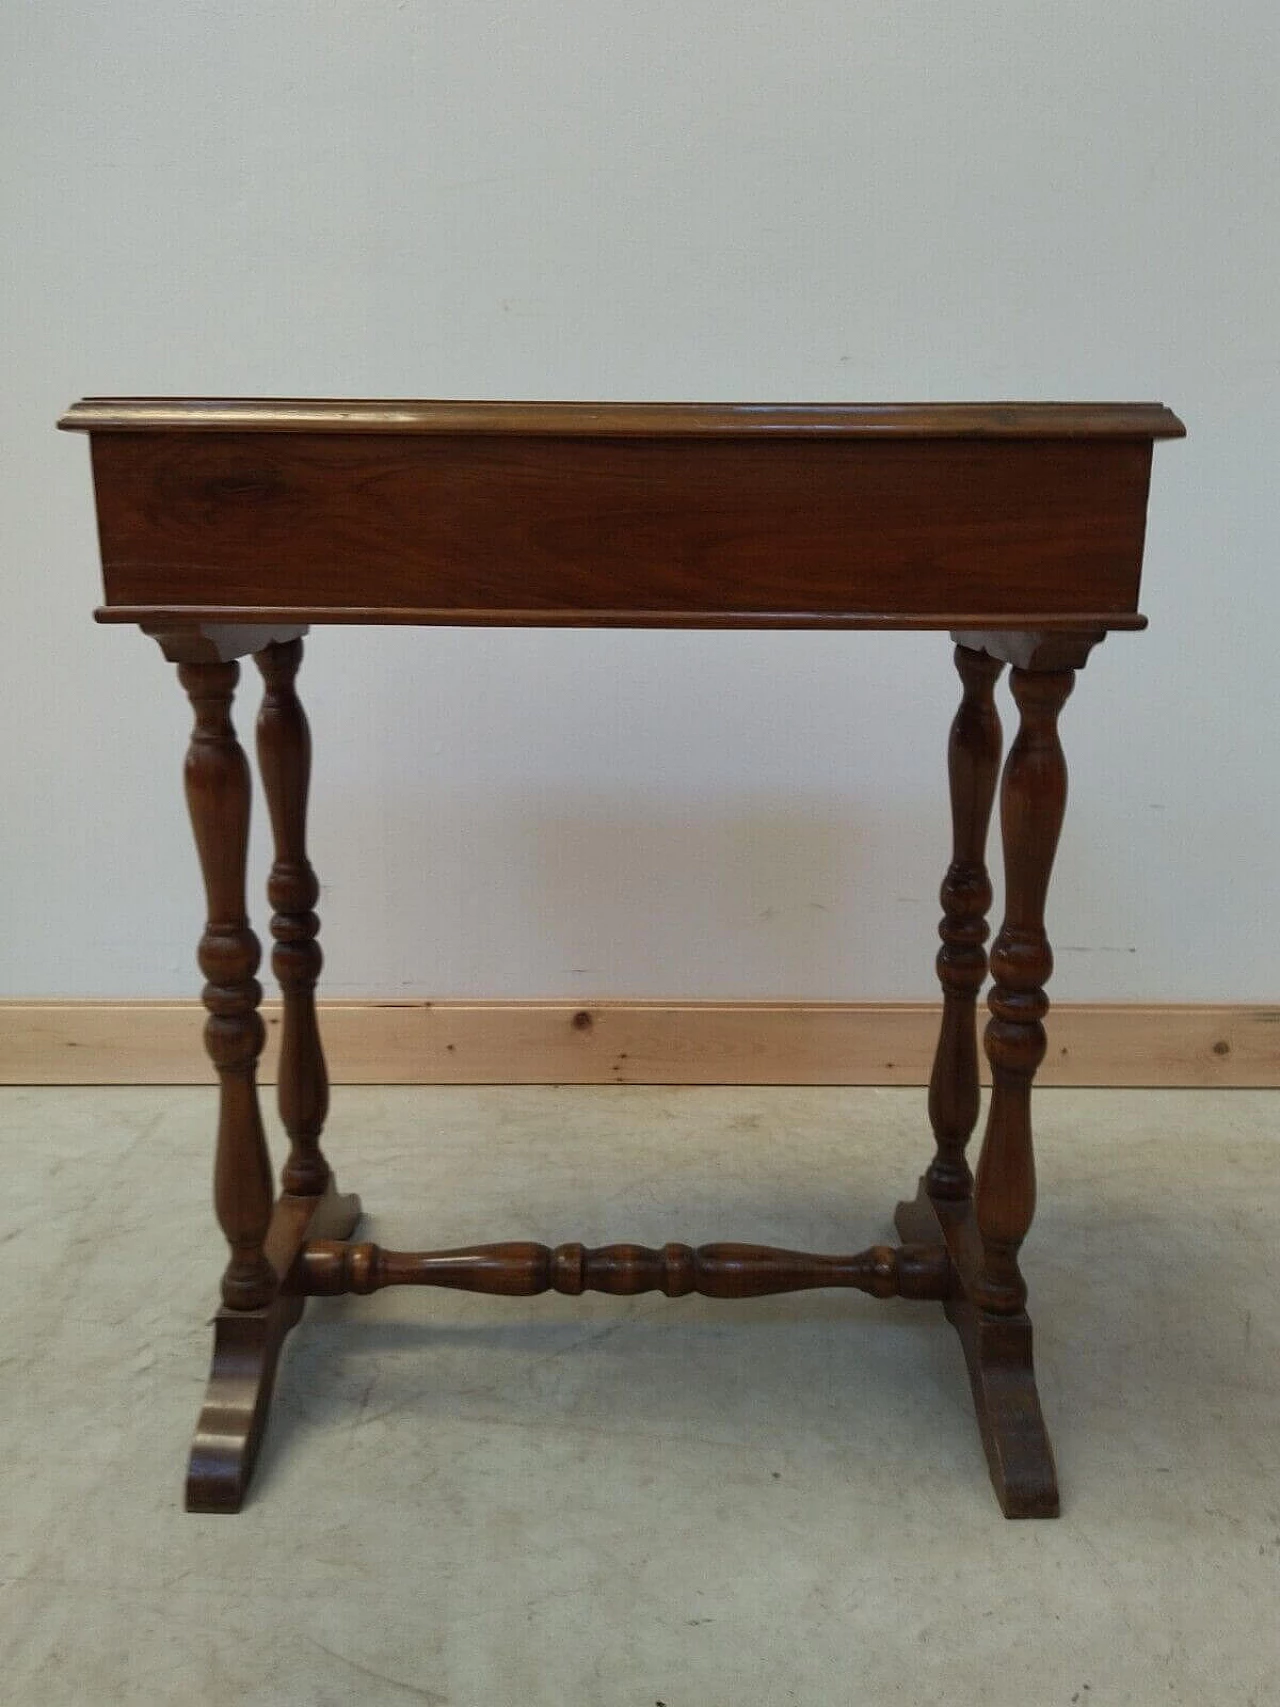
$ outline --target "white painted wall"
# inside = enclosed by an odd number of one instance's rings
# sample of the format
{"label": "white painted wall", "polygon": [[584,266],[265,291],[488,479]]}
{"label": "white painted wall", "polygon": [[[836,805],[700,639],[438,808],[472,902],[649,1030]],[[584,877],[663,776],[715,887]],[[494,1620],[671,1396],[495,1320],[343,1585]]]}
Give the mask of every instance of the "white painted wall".
{"label": "white painted wall", "polygon": [[[151,642],[89,622],[98,587],[86,446],[51,430],[58,411],[80,393],[786,399],[1157,398],[1184,413],[1192,438],[1156,451],[1143,637],[1113,637],[1095,656],[1064,719],[1076,784],[1051,912],[1061,997],[1275,1000],[1276,847],[1280,839],[1277,564],[1280,295],[1280,11],[1272,1],[924,0],[310,0],[13,0],[3,9],[4,353],[0,406],[5,654],[0,989],[9,994],[189,994],[201,906],[178,783],[186,705]],[[922,636],[375,632],[315,635],[304,676],[320,758],[313,818],[332,994],[907,998],[931,994],[937,882],[947,853],[942,749],[955,695],[945,639]]]}

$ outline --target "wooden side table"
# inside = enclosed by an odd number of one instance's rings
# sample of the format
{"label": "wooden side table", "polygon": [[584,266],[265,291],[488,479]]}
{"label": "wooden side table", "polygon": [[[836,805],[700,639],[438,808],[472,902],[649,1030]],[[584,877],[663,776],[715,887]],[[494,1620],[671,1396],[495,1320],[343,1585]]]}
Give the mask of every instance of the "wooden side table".
{"label": "wooden side table", "polygon": [[[229,1249],[208,1389],[186,1483],[190,1510],[238,1510],[252,1471],[282,1341],[311,1297],[419,1283],[503,1294],[659,1291],[736,1298],[829,1285],[941,1303],[961,1337],[993,1483],[1007,1516],[1052,1516],[1059,1510],[1054,1464],[1037,1394],[1019,1251],[1034,1214],[1031,1084],[1045,1052],[1046,985],[1052,965],[1043,912],[1067,791],[1057,718],[1090,651],[1109,631],[1142,629],[1137,603],[1153,442],[1185,431],[1163,405],[669,405],[130,399],[85,399],[59,425],[90,433],[106,598],[99,620],[139,625],[175,664],[195,714],[184,777],[209,913],[200,947],[207,1048],[220,1082],[213,1200]],[[941,1028],[927,1104],[936,1148],[915,1198],[897,1208],[898,1245],[828,1256],[739,1244],[586,1247],[511,1243],[411,1254],[352,1241],[360,1202],[339,1194],[320,1144],[329,1093],[316,1016],[318,886],[304,842],[311,740],[294,684],[309,623],[951,629],[962,690],[948,745],[954,848],[942,887]],[[251,776],[230,717],[241,657],[251,653],[265,681],[256,745],[276,853],[268,884],[274,969],[284,996],[278,1105],[291,1147],[275,1197],[254,1077],[262,1043],[258,952],[244,893]],[[984,854],[1002,747],[993,690],[1006,663],[1020,722],[999,782],[1007,912],[990,954],[990,1108],[975,1181],[965,1155],[980,1110],[975,1000],[986,978],[990,885]]]}

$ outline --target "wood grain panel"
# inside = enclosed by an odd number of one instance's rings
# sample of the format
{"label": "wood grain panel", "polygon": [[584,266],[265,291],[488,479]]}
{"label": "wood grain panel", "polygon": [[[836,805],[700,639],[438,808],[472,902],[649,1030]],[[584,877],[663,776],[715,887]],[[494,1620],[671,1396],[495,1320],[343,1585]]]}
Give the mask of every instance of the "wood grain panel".
{"label": "wood grain panel", "polygon": [[[939,1022],[936,1004],[628,1002],[321,1003],[320,1019],[333,1080],[347,1084],[659,1083],[690,1084],[926,1085]],[[1280,1088],[1280,1010],[1259,1005],[1061,1004],[1048,1016],[1049,1049],[1037,1082],[1047,1085]],[[14,1002],[0,1002],[0,1084],[211,1084],[211,1074],[201,1046],[201,1009],[196,1002]],[[259,1070],[264,1083],[276,1079],[280,1033],[280,1005],[263,1003],[268,1039]]]}
{"label": "wood grain panel", "polygon": [[430,609],[468,622],[477,610],[553,620],[558,612],[714,615],[896,613],[901,617],[984,612],[1001,621],[1052,610],[1058,617],[1132,615],[1136,608],[1151,454],[1151,442],[1128,439],[759,440],[747,438],[596,440],[486,436],[106,432],[92,439],[108,605],[157,608]]}

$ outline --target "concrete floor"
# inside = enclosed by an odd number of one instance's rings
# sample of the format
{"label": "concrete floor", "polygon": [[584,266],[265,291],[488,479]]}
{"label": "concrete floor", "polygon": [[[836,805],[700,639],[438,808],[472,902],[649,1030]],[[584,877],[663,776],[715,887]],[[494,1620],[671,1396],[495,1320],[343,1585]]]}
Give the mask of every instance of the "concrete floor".
{"label": "concrete floor", "polygon": [[[5,1701],[228,1704],[450,1703],[452,1707],[881,1707],[1271,1706],[1280,1700],[1280,1382],[1276,1234],[1280,1211],[1280,1095],[1257,1093],[1045,1092],[1040,1099],[1041,1210],[1027,1252],[1043,1399],[1058,1454],[1065,1513],[1058,1522],[1006,1523],[991,1499],[958,1344],[937,1308],[822,1292],[736,1304],[688,1298],[498,1300],[413,1289],[312,1304],[287,1353],[255,1494],[239,1517],[187,1517],[180,1508],[183,1458],[206,1376],[208,1315],[221,1253],[206,1203],[210,1095],[199,1090],[5,1091],[0,1277],[4,1284],[0,1691]],[[343,1185],[364,1193],[372,1237],[409,1248],[512,1237],[650,1242],[736,1237],[823,1250],[873,1242],[926,1157],[920,1093],[864,1090],[450,1089],[337,1090],[329,1146]]]}

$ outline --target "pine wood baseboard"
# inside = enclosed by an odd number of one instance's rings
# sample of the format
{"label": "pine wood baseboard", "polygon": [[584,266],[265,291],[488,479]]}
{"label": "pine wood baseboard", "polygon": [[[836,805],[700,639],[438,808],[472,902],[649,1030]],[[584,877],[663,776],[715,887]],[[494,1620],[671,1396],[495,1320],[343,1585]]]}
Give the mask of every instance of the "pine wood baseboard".
{"label": "pine wood baseboard", "polygon": [[[934,1004],[605,1001],[586,1004],[558,1000],[530,1002],[335,1002],[322,1005],[321,1021],[333,1082],[354,1084],[657,1083],[687,1084],[918,1085],[927,1083],[939,1014]],[[1049,1050],[1039,1081],[1049,1085],[1136,1087],[1280,1087],[1280,1010],[1257,1005],[1065,1004],[1054,1008],[1048,1022]],[[0,1001],[0,1085],[207,1084],[212,1076],[201,1045],[202,1009],[186,1002]],[[273,1080],[280,1009],[265,1003],[268,1037],[261,1078]]]}

